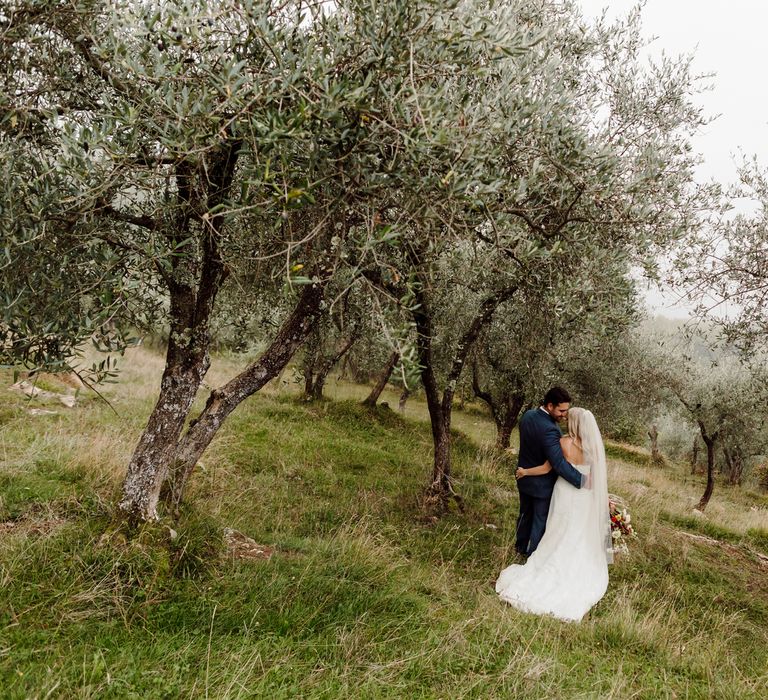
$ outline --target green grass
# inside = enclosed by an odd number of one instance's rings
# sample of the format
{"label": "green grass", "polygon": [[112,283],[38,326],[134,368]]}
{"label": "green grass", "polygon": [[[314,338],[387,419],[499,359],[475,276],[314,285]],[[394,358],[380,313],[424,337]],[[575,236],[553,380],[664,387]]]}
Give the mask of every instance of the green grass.
{"label": "green grass", "polygon": [[631,445],[616,442],[606,441],[605,447],[606,455],[609,458],[641,466],[645,466],[652,465],[652,459],[650,454],[646,451]]}
{"label": "green grass", "polygon": [[[28,416],[25,403],[6,391],[0,421],[0,696],[4,698],[731,698],[766,697],[768,689],[768,571],[760,556],[768,538],[764,511],[738,490],[717,488],[706,518],[693,518],[688,504],[702,485],[685,474],[611,456],[611,489],[626,499],[639,533],[631,554],[612,567],[608,594],[579,626],[522,614],[500,604],[492,588],[497,572],[511,560],[517,502],[510,466],[479,443],[492,440],[492,426],[475,413],[459,417],[455,454],[456,483],[468,507],[434,522],[420,510],[418,498],[431,468],[430,432],[417,401],[406,418],[388,409],[366,410],[357,404],[366,387],[333,385],[334,400],[309,405],[271,387],[239,408],[204,457],[179,521],[152,524],[129,539],[111,523],[111,509],[125,464],[151,405],[158,364],[153,356],[141,350],[142,363],[127,367],[124,384],[108,389],[120,416],[95,401],[53,416]],[[226,525],[275,550],[269,560],[234,559],[221,536]],[[231,373],[231,365],[218,365],[214,378]]]}

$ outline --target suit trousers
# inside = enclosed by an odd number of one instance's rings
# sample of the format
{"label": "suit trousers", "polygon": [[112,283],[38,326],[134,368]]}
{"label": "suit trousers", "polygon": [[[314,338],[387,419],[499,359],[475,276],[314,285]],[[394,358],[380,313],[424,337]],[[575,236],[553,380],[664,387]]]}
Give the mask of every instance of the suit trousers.
{"label": "suit trousers", "polygon": [[535,551],[544,534],[551,500],[551,493],[544,497],[536,497],[520,492],[520,512],[517,523],[516,543],[515,548],[521,554],[530,555]]}

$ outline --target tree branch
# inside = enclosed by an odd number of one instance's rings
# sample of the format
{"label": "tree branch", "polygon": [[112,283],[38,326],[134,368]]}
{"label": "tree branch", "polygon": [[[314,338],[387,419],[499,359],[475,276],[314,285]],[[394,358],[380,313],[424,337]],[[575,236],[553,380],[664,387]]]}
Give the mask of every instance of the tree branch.
{"label": "tree branch", "polygon": [[474,395],[489,404],[490,406],[493,402],[490,392],[485,391],[480,387],[479,378],[479,370],[477,360],[475,357],[472,363],[472,386]]}
{"label": "tree branch", "polygon": [[84,59],[93,72],[117,91],[125,95],[133,97],[135,92],[130,86],[112,72],[106,62],[101,59],[92,52],[93,42],[91,38],[82,34],[77,34],[77,27],[69,27],[63,33],[73,46]]}
{"label": "tree branch", "polygon": [[152,231],[159,229],[158,221],[152,217],[145,215],[136,215],[118,210],[110,205],[105,205],[99,210],[105,215],[117,221],[131,224]]}
{"label": "tree branch", "polygon": [[517,291],[519,285],[515,284],[502,289],[488,297],[481,303],[479,311],[468,328],[462,336],[457,346],[457,351],[447,379],[449,390],[455,387],[469,352],[476,341],[483,327],[489,323],[497,307],[502,303],[510,299]]}

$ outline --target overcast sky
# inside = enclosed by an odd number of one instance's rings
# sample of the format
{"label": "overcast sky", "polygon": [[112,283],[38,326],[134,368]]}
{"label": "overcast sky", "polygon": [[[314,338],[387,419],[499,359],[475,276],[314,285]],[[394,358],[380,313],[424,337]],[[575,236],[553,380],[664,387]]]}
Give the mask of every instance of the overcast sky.
{"label": "overcast sky", "polygon": [[[705,180],[714,178],[723,183],[735,181],[736,163],[740,161],[742,153],[748,157],[756,154],[761,162],[768,164],[768,91],[766,51],[768,44],[768,0],[647,0],[642,13],[644,35],[655,38],[648,50],[650,56],[694,54],[694,73],[715,73],[709,83],[712,89],[698,96],[697,101],[709,116],[719,116],[696,137],[693,147],[705,157],[698,176]],[[586,17],[596,17],[607,7],[609,17],[625,14],[637,3],[630,0],[579,0]],[[648,298],[659,314],[682,315],[684,310],[669,305],[672,301],[652,292]]]}

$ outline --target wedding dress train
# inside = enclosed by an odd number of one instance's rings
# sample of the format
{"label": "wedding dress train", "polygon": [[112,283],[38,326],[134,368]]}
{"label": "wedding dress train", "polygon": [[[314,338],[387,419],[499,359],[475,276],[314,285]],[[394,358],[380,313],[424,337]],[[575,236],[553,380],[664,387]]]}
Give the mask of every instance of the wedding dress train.
{"label": "wedding dress train", "polygon": [[537,548],[524,565],[511,565],[502,571],[496,583],[496,591],[503,600],[522,611],[538,614],[548,614],[563,620],[578,621],[603,597],[608,585],[608,563],[612,561],[612,553],[605,456],[598,428],[591,413],[589,413],[589,432],[584,444],[585,462],[588,458],[591,465],[574,465],[582,474],[592,474],[591,488],[577,489],[563,479],[558,479],[554,488],[544,535]]}

